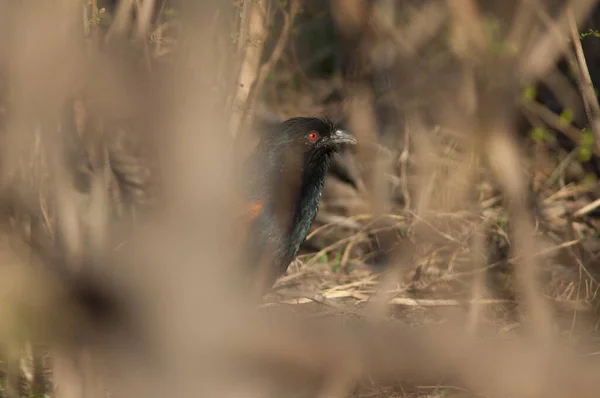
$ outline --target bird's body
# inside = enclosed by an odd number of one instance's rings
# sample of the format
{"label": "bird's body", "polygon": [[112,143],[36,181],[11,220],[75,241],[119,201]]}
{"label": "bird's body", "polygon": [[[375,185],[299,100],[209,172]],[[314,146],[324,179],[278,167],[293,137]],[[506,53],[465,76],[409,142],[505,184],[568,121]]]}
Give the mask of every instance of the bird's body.
{"label": "bird's body", "polygon": [[245,201],[250,204],[247,212],[249,225],[245,244],[247,261],[252,268],[259,263],[265,254],[269,256],[266,265],[269,269],[268,284],[284,273],[297,254],[300,246],[305,239],[317,214],[326,173],[331,159],[337,149],[344,144],[355,144],[356,140],[349,134],[339,129],[329,119],[301,117],[289,119],[280,124],[262,139],[248,160],[242,173]]}

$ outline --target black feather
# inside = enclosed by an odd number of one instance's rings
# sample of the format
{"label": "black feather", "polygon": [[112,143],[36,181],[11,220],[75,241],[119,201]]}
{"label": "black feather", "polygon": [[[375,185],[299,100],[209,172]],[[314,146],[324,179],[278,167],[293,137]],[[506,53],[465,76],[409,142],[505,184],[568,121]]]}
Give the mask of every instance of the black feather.
{"label": "black feather", "polygon": [[[246,200],[251,201],[264,200],[264,208],[251,227],[247,246],[249,251],[248,260],[252,266],[256,264],[264,250],[270,250],[273,257],[272,265],[272,280],[284,273],[297,254],[300,246],[305,239],[317,214],[325,177],[332,158],[341,144],[333,139],[338,127],[327,118],[297,117],[285,121],[266,134],[249,160],[246,169]],[[312,143],[307,136],[313,130],[319,134],[318,140]]]}

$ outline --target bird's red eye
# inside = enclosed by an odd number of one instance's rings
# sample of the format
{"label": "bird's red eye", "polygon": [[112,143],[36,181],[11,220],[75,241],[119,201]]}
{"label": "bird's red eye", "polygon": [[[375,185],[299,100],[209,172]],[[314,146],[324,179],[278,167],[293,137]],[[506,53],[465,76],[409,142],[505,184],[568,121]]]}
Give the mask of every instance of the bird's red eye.
{"label": "bird's red eye", "polygon": [[318,138],[319,136],[318,132],[314,131],[312,131],[308,134],[308,138],[311,142],[315,142]]}

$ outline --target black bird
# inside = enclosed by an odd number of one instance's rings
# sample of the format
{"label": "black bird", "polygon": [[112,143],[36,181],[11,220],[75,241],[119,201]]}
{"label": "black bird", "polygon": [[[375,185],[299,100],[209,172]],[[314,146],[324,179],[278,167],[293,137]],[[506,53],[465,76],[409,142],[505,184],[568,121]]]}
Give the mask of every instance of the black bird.
{"label": "black bird", "polygon": [[266,259],[266,274],[262,274],[264,287],[270,287],[275,280],[284,273],[297,254],[300,246],[305,239],[318,210],[325,176],[332,158],[336,151],[346,144],[356,144],[356,139],[327,118],[305,117],[295,117],[280,123],[264,136],[248,160],[242,173],[245,201],[249,204],[245,215],[248,225],[245,243],[245,261],[253,270]]}

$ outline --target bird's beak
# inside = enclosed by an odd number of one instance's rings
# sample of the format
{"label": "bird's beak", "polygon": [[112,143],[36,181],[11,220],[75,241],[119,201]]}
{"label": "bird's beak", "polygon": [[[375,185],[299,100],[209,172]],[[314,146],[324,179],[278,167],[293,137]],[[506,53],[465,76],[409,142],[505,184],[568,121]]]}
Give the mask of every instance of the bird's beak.
{"label": "bird's beak", "polygon": [[355,145],[358,143],[357,142],[356,138],[347,132],[343,130],[336,130],[330,137],[330,142],[335,145],[344,144],[348,144]]}

